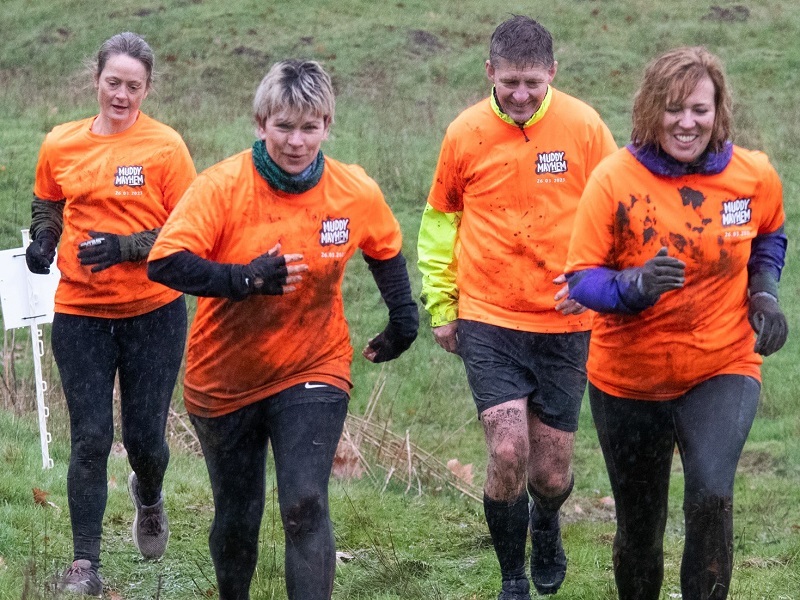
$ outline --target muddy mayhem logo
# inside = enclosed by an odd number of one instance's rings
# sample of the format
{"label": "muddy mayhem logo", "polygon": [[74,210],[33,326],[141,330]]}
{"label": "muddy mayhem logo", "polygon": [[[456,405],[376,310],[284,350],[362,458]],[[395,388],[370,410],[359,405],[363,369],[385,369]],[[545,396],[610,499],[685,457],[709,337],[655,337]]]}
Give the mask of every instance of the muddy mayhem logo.
{"label": "muddy mayhem logo", "polygon": [[322,221],[322,228],[320,231],[320,243],[322,246],[337,245],[342,245],[347,243],[350,237],[349,222],[350,218],[338,218],[336,219],[330,219]]}
{"label": "muddy mayhem logo", "polygon": [[114,185],[117,187],[125,186],[136,187],[140,187],[144,185],[145,180],[142,166],[118,166],[116,172],[114,180]]}
{"label": "muddy mayhem logo", "polygon": [[568,172],[568,163],[565,157],[565,151],[552,151],[552,152],[537,153],[536,174],[555,174]]}
{"label": "muddy mayhem logo", "polygon": [[750,209],[751,198],[738,198],[738,199],[726,201],[722,203],[722,224],[724,227],[744,225],[751,221],[751,207]]}

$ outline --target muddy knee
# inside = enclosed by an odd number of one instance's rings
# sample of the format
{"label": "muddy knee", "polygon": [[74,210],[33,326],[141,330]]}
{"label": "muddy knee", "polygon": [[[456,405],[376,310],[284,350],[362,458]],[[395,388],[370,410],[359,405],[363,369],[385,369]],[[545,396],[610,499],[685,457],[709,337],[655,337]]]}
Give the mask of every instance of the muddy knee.
{"label": "muddy knee", "polygon": [[327,518],[327,508],[320,495],[302,497],[297,501],[291,504],[282,511],[282,516],[285,533],[289,536],[298,536],[314,532]]}

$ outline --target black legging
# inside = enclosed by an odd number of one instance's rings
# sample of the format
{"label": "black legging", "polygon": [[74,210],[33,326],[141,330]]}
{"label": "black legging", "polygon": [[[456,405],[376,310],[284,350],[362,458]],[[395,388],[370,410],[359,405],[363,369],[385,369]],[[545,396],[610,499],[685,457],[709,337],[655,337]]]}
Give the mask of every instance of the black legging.
{"label": "black legging", "polygon": [[120,375],[122,437],[131,466],[137,475],[141,500],[147,505],[158,501],[164,476],[169,460],[169,451],[165,438],[165,429],[172,394],[184,351],[187,320],[184,298],[180,298],[151,312],[134,317],[116,319],[98,318],[55,313],[52,329],[52,346],[70,415],[71,451],[67,482],[68,500],[73,536],[74,560],[86,559],[99,568],[102,522],[107,500],[107,462],[114,436],[113,415],[113,392],[115,376]]}
{"label": "black legging", "polygon": [[293,600],[327,600],[331,597],[335,570],[335,543],[329,513],[328,486],[333,460],[347,412],[348,396],[344,391],[329,386],[308,391],[299,385],[229,414],[213,418],[191,417],[201,443],[209,473],[215,505],[215,512],[209,539],[209,546],[216,573],[220,600],[248,600],[251,581],[258,557],[258,536],[265,503],[265,470],[269,441],[273,448],[280,510],[285,534],[285,571],[288,599]]}
{"label": "black legging", "polygon": [[732,571],[733,548],[732,519],[733,484],[738,460],[755,416],[760,390],[758,382],[750,377],[735,375],[721,375],[705,381],[677,399],[666,401],[640,401],[620,398],[604,393],[590,383],[589,392],[591,407],[616,504],[617,528],[613,552],[614,573],[620,600],[658,600],[663,578],[663,538],[667,516],[669,483],[672,457],[676,442],[683,462],[684,485],[685,546],[681,568],[682,600],[721,600],[727,597]]}

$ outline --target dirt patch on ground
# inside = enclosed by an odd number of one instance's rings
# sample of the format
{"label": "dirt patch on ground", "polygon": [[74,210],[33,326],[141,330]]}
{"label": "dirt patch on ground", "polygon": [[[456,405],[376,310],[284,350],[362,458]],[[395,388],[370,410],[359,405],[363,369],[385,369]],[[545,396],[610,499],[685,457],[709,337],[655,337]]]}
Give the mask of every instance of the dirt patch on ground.
{"label": "dirt patch on ground", "polygon": [[266,66],[270,61],[270,56],[265,52],[248,46],[240,45],[233,49],[232,53],[237,56],[245,57],[251,59],[256,64],[260,66]]}
{"label": "dirt patch on ground", "polygon": [[38,42],[44,45],[55,44],[65,42],[73,36],[73,32],[69,28],[63,27],[58,27],[41,33],[38,38]]}
{"label": "dirt patch on ground", "polygon": [[615,520],[615,504],[613,499],[609,496],[604,497],[571,497],[561,509],[561,519],[562,523],[571,523],[583,521],[608,522]]}
{"label": "dirt patch on ground", "polygon": [[709,7],[709,12],[701,18],[707,20],[721,22],[744,22],[748,20],[750,16],[750,11],[745,5],[735,5],[728,7],[722,7],[714,5]]}
{"label": "dirt patch on ground", "polygon": [[775,457],[768,452],[759,450],[755,451],[744,450],[742,454],[737,469],[740,473],[763,474],[767,473],[771,474],[775,472],[777,467],[777,461]]}
{"label": "dirt patch on ground", "polygon": [[429,54],[434,54],[444,49],[446,45],[435,35],[425,30],[413,29],[408,32],[408,42],[410,53],[418,55]]}

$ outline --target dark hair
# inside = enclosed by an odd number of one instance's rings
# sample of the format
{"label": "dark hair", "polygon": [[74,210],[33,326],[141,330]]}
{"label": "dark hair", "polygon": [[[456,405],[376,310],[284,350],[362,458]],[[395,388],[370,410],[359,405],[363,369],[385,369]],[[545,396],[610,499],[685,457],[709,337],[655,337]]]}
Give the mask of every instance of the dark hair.
{"label": "dark hair", "polygon": [[496,59],[503,59],[516,66],[540,65],[549,68],[554,65],[553,42],[550,32],[536,20],[525,16],[516,15],[503,22],[496,28],[491,37],[489,59],[493,66],[497,67]]}
{"label": "dark hair", "polygon": [[666,52],[652,60],[647,67],[641,84],[635,95],[632,116],[633,126],[631,138],[632,143],[637,146],[658,144],[663,115],[669,105],[679,103],[688,97],[703,77],[709,77],[714,85],[715,93],[715,119],[709,143],[709,150],[720,151],[730,137],[732,130],[732,103],[730,93],[727,87],[724,70],[720,59],[701,46],[677,48]]}
{"label": "dark hair", "polygon": [[150,89],[155,61],[152,49],[142,37],[132,32],[124,32],[115,35],[105,41],[99,49],[93,70],[95,79],[99,78],[109,58],[116,55],[126,55],[139,61],[145,68],[147,74],[146,85]]}

